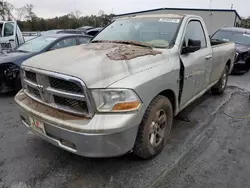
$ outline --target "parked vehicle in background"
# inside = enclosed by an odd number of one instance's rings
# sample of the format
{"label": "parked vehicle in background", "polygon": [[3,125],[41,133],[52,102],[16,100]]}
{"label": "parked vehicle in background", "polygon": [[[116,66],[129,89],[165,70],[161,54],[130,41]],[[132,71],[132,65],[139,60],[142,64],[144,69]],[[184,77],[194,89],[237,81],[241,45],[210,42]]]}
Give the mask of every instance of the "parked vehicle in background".
{"label": "parked vehicle in background", "polygon": [[17,23],[18,22],[12,21],[0,21],[0,51],[2,52],[9,51],[22,44],[25,42],[24,38],[20,29]]}
{"label": "parked vehicle in background", "polygon": [[39,37],[32,39],[21,45],[9,53],[3,54],[0,57],[0,93],[2,93],[21,89],[20,80],[20,76],[19,72],[20,66],[24,61],[32,57],[45,52],[62,48],[88,43],[92,37],[87,35],[80,35],[58,34],[53,35],[39,36]]}
{"label": "parked vehicle in background", "polygon": [[43,35],[58,34],[62,33],[69,34],[86,34],[86,32],[76,29],[54,29],[56,30],[51,30],[44,32],[43,31]]}
{"label": "parked vehicle in background", "polygon": [[79,28],[76,29],[86,31],[94,28],[95,27],[89,26],[83,26]]}
{"label": "parked vehicle in background", "polygon": [[152,158],[162,151],[170,136],[174,116],[210,89],[213,94],[222,94],[226,88],[228,75],[232,68],[235,56],[235,47],[234,43],[219,41],[211,42],[204,22],[201,17],[189,15],[181,15],[163,14],[155,15],[151,14],[118,19],[104,29],[87,45],[59,50],[30,58],[21,67],[23,89],[15,96],[15,100],[20,108],[21,119],[24,124],[42,138],[59,147],[76,154],[89,157],[110,157],[122,155],[130,151],[145,159]]}
{"label": "parked vehicle in background", "polygon": [[92,36],[96,36],[104,27],[97,27],[99,28],[95,28],[87,30],[87,34]]}
{"label": "parked vehicle in background", "polygon": [[41,35],[43,33],[38,31],[33,31],[29,32],[25,31],[27,32],[22,32],[22,34],[24,38],[25,42],[35,38]]}
{"label": "parked vehicle in background", "polygon": [[234,28],[223,28],[217,31],[212,37],[213,40],[217,40],[228,41],[234,42],[236,45],[236,57],[234,65],[234,68],[232,73],[244,73],[249,71],[250,69],[250,29],[240,28],[232,27]]}

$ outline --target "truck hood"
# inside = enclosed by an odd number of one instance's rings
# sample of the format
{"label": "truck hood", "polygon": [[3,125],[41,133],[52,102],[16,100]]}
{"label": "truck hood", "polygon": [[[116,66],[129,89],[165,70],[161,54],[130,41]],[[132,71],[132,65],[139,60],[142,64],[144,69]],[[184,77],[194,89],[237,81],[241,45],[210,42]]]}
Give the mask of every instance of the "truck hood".
{"label": "truck hood", "polygon": [[15,52],[11,52],[6,54],[1,54],[0,57],[0,64],[9,63],[13,63],[19,66],[20,66],[23,61],[33,56],[34,55],[33,53],[29,53]]}
{"label": "truck hood", "polygon": [[24,62],[24,66],[32,67],[64,74],[77,77],[84,81],[88,88],[105,88],[113,83],[131,75],[151,68],[167,61],[166,53],[170,53],[165,49],[163,54],[161,51],[151,49],[149,48],[132,45],[112,43],[89,43],[91,44],[66,48],[45,53],[31,58]]}

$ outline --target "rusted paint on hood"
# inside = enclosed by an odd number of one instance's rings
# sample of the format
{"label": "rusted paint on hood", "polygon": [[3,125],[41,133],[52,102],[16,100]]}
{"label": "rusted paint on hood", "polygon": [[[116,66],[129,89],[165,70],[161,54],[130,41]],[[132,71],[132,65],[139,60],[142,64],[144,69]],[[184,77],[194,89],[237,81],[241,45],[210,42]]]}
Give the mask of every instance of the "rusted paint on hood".
{"label": "rusted paint on hood", "polygon": [[106,43],[92,43],[88,45],[82,47],[85,48],[83,49],[90,50],[100,51],[105,50],[110,50],[110,49],[119,47],[121,44],[112,43],[108,42],[104,42]]}
{"label": "rusted paint on hood", "polygon": [[149,55],[157,55],[163,53],[159,51],[158,51],[148,48],[144,47],[140,47],[131,45],[127,45],[125,46],[121,46],[116,49],[115,50],[108,53],[107,54],[108,57],[112,60],[130,60],[134,58]]}
{"label": "rusted paint on hood", "polygon": [[119,41],[99,41],[104,43],[92,43],[91,45],[85,46],[83,47],[88,50],[93,50],[97,51],[102,50],[108,50],[115,49],[106,54],[111,60],[129,60],[138,57],[149,55],[157,55],[163,53],[152,49],[152,45],[146,43],[142,43],[134,41],[130,41],[123,40]]}

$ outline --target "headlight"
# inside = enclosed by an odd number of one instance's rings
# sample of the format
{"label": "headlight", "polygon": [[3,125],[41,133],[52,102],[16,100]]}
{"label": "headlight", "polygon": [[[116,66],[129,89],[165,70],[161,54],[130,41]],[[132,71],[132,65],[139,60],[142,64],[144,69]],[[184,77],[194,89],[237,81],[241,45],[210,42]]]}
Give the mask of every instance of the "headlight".
{"label": "headlight", "polygon": [[100,112],[116,112],[133,111],[139,109],[141,105],[141,101],[137,95],[133,90],[125,89],[103,89],[99,90],[92,90],[92,94],[96,105],[97,110]]}
{"label": "headlight", "polygon": [[8,63],[7,65],[6,63],[6,69],[4,71],[5,76],[11,80],[16,78],[18,75],[20,68],[16,65],[12,63]]}
{"label": "headlight", "polygon": [[236,52],[235,57],[235,61],[239,60],[238,59],[239,54],[240,53]]}

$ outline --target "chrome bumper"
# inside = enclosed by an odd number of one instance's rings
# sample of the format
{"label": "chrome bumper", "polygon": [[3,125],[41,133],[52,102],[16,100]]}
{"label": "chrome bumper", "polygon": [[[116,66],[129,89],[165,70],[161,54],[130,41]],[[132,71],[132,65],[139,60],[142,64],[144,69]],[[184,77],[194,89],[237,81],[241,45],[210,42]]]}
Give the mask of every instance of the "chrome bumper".
{"label": "chrome bumper", "polygon": [[[59,147],[68,151],[82,156],[89,157],[110,157],[119,156],[124,154],[130,151],[133,147],[136,139],[138,127],[139,126],[138,119],[138,115],[134,114],[114,115],[106,114],[100,115],[96,115],[90,120],[77,119],[73,120],[69,116],[67,120],[60,119],[56,120],[52,116],[53,112],[50,112],[51,116],[47,116],[47,115],[43,110],[39,111],[34,110],[33,105],[37,107],[43,105],[33,101],[35,103],[31,104],[29,103],[25,104],[25,97],[21,98],[16,96],[15,99],[19,107],[20,111],[20,115],[23,123],[32,131],[37,135],[49,142]],[[29,117],[32,117],[44,123],[46,134],[40,133],[30,127]],[[73,129],[66,128],[69,126],[69,122],[73,122],[76,124],[81,124],[82,129],[76,126],[72,123]],[[57,114],[58,115],[57,119],[63,116]],[[50,108],[51,107],[44,107],[50,109]],[[91,129],[85,129],[91,127]],[[51,109],[57,111],[59,110]],[[102,130],[99,128],[103,128]]]}

